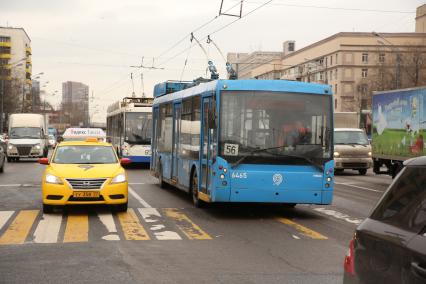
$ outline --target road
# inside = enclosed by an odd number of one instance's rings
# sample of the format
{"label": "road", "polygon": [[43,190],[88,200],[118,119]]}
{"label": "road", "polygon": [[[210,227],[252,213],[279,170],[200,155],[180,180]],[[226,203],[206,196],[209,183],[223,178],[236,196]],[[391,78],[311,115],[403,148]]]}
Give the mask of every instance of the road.
{"label": "road", "polygon": [[216,204],[204,209],[193,208],[189,196],[174,188],[161,189],[147,169],[135,168],[128,169],[131,190],[128,213],[115,214],[105,207],[74,207],[46,216],[41,213],[40,178],[44,167],[32,161],[6,164],[5,173],[0,175],[0,283],[185,283],[204,282],[227,283],[341,283],[344,256],[356,225],[365,218],[391,182],[388,176],[376,176],[370,172],[364,177],[348,171],[337,177],[333,204],[329,206],[299,205],[293,208],[269,205]]}

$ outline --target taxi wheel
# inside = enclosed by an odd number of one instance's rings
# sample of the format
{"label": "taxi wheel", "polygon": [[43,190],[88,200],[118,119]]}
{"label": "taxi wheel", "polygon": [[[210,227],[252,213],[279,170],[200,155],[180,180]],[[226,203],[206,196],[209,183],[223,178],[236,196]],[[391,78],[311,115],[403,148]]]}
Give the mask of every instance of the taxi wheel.
{"label": "taxi wheel", "polygon": [[54,206],[53,205],[43,204],[43,212],[44,214],[48,214],[53,213]]}
{"label": "taxi wheel", "polygon": [[4,171],[4,165],[6,160],[4,157],[2,165],[0,168],[0,173],[3,173]]}
{"label": "taxi wheel", "polygon": [[117,212],[126,212],[128,208],[128,202],[125,202],[127,203],[116,205],[114,206],[114,210]]}

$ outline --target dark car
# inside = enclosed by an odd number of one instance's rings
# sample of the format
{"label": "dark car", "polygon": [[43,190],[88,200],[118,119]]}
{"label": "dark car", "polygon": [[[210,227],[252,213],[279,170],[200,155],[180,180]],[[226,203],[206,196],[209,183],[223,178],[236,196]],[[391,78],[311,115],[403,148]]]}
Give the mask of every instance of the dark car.
{"label": "dark car", "polygon": [[5,152],[3,147],[0,144],[0,173],[3,173],[4,171],[5,162],[6,158]]}
{"label": "dark car", "polygon": [[405,167],[396,178],[385,193],[372,212],[370,217],[363,221],[356,230],[344,262],[344,283],[408,283],[412,284],[421,283],[426,283],[426,156],[409,160],[404,163]]}

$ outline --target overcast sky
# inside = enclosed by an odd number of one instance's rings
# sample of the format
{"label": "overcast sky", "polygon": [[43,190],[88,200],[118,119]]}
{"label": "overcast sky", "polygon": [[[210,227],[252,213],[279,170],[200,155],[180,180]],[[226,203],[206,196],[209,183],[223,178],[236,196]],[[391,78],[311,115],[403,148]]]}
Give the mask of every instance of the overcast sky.
{"label": "overcast sky", "polygon": [[[99,113],[92,118],[97,121],[104,121],[107,106],[117,100],[132,93],[131,71],[133,72],[135,94],[141,95],[141,69],[129,67],[141,64],[141,58],[145,56],[144,65],[151,66],[153,57],[155,66],[162,66],[165,70],[143,70],[146,95],[151,96],[154,84],[167,80],[189,80],[206,75],[206,57],[198,46],[193,46],[189,51],[172,58],[190,46],[189,37],[161,57],[157,58],[193,30],[217,16],[221,0],[114,0],[70,0],[66,1],[52,0],[0,0],[0,26],[23,27],[31,38],[33,55],[33,74],[44,72],[42,81],[49,81],[47,91],[52,93],[57,89],[61,95],[63,81],[78,81],[87,84],[94,95],[92,106],[98,105]],[[280,51],[284,40],[295,40],[297,50],[340,31],[379,32],[414,32],[416,7],[424,4],[424,0],[344,0],[276,0],[211,36],[226,56],[226,52]],[[237,18],[221,16],[193,34],[200,40]],[[221,77],[225,78],[224,61],[214,47],[201,42],[218,67]],[[243,6],[243,15],[269,1],[265,0],[246,0]],[[224,11],[235,5],[228,13],[238,13],[240,0],[224,0]],[[49,101],[59,104],[59,95]],[[189,59],[182,77],[185,58]]]}

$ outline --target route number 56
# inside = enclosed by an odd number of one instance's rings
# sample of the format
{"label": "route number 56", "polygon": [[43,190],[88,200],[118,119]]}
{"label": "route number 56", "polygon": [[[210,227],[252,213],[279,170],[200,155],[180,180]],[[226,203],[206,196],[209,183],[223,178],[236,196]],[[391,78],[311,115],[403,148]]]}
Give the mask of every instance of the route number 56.
{"label": "route number 56", "polygon": [[224,155],[233,156],[238,156],[238,152],[239,148],[238,144],[231,144],[225,143],[224,146]]}

